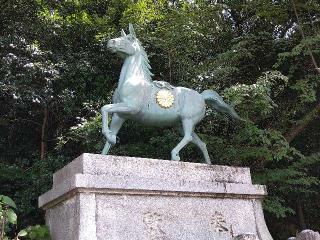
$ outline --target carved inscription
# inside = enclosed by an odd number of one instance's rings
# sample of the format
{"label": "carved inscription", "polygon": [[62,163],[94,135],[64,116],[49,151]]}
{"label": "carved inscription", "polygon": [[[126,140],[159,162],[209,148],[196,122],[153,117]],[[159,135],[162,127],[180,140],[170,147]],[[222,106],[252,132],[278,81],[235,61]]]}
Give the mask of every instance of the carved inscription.
{"label": "carved inscription", "polygon": [[143,217],[143,221],[147,228],[147,231],[149,235],[149,239],[152,240],[166,240],[168,239],[165,232],[162,230],[161,226],[164,218],[162,214],[155,212],[146,212]]}
{"label": "carved inscription", "polygon": [[221,212],[215,211],[211,218],[211,223],[210,221],[212,228],[213,226],[214,231],[219,232],[228,232],[229,230],[227,226],[227,224],[225,218]]}
{"label": "carved inscription", "polygon": [[256,236],[253,234],[244,234],[240,235],[239,234],[236,238],[235,236],[235,240],[258,240]]}

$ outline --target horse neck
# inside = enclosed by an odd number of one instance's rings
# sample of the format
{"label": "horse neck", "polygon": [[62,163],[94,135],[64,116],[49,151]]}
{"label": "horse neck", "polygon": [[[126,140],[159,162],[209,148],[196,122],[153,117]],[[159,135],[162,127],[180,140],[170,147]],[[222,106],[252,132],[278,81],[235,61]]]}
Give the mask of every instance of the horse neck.
{"label": "horse neck", "polygon": [[148,81],[147,80],[144,76],[142,65],[142,57],[140,53],[136,53],[135,55],[132,55],[126,58],[122,67],[120,75],[119,84],[120,86],[130,78],[135,77],[136,80],[137,78],[137,81],[141,81],[142,78],[144,81]]}

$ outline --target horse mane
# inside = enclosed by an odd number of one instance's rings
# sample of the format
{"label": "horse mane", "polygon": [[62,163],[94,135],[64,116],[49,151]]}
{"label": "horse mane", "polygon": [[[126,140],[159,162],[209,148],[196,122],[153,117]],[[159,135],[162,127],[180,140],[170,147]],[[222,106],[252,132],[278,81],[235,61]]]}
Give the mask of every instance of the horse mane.
{"label": "horse mane", "polygon": [[150,61],[149,60],[146,52],[140,41],[137,38],[136,40],[140,48],[141,56],[142,56],[141,61],[141,65],[143,73],[147,81],[148,80],[150,83],[152,80],[152,78],[154,75],[151,71]]}

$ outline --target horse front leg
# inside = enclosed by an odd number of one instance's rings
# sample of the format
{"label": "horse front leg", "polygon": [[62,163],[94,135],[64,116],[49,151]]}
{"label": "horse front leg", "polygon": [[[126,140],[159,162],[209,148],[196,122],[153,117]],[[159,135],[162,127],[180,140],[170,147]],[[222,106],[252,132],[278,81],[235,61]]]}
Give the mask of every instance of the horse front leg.
{"label": "horse front leg", "polygon": [[[112,117],[112,119],[110,125],[110,130],[111,134],[116,136],[121,127],[125,121],[125,119],[120,117],[117,113],[114,113]],[[110,148],[114,145],[107,141],[106,142],[101,154],[106,155],[107,155],[110,149]]]}
{"label": "horse front leg", "polygon": [[114,104],[111,104],[107,105],[106,105],[101,108],[102,120],[102,133],[106,138],[108,143],[113,144],[113,146],[116,142],[116,138],[113,134],[112,136],[110,129],[109,131],[108,120],[108,110],[110,105],[112,105]]}
{"label": "horse front leg", "polygon": [[[108,143],[111,143],[109,144],[114,145],[116,142],[116,135],[113,131],[109,129],[108,124],[108,117],[109,113],[119,113],[132,114],[136,114],[139,110],[139,109],[133,106],[129,106],[128,104],[124,103],[119,103],[115,104],[110,104],[106,105],[101,108],[102,118],[102,132],[103,134],[106,138]],[[121,127],[120,125],[119,129]]]}

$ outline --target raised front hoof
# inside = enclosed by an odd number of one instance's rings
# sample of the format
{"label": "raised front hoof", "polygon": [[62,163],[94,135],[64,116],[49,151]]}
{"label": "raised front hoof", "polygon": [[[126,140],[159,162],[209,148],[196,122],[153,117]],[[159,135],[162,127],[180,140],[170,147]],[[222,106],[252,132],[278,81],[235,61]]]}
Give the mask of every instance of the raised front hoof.
{"label": "raised front hoof", "polygon": [[172,153],[171,156],[171,160],[176,161],[180,161],[180,159],[179,155],[178,155],[174,153]]}
{"label": "raised front hoof", "polygon": [[110,134],[109,133],[106,137],[106,138],[109,144],[110,143],[111,145],[115,145],[117,141],[117,139],[116,135]]}

